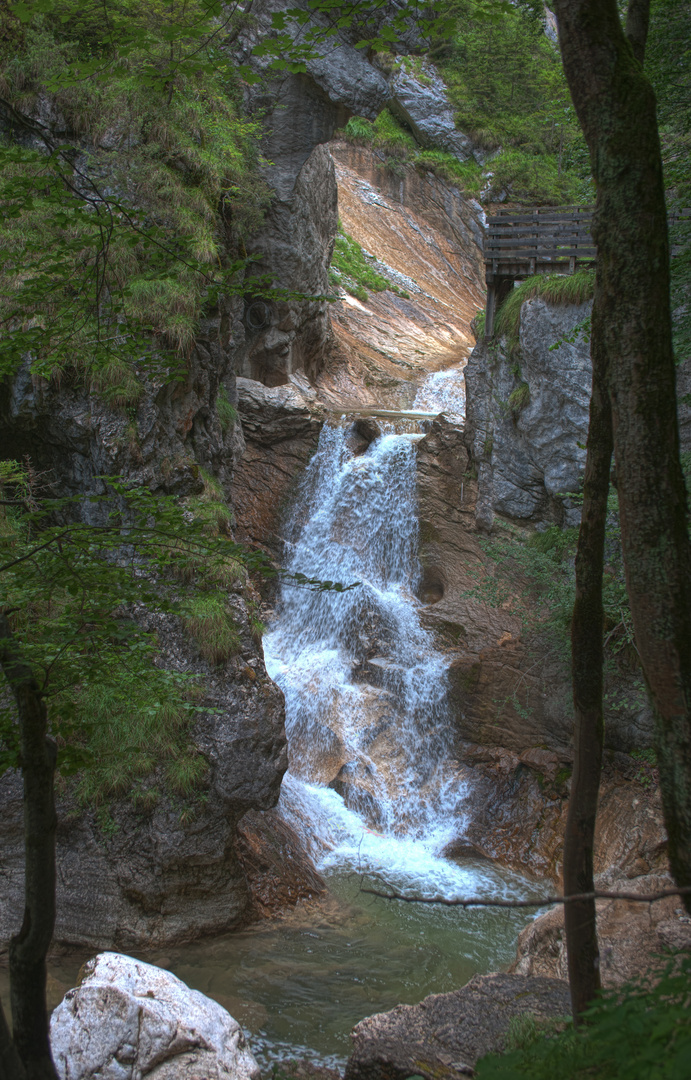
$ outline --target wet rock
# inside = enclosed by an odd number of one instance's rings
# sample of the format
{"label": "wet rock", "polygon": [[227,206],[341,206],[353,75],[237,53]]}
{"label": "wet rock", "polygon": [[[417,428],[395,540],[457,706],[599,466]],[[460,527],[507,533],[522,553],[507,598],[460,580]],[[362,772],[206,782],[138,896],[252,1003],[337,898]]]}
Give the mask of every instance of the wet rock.
{"label": "wet rock", "polygon": [[473,1067],[478,1059],[488,1053],[502,1051],[512,1018],[528,1013],[539,1019],[564,1018],[570,1011],[570,997],[567,982],[552,978],[527,978],[516,975],[495,974],[475,977],[461,990],[427,997],[417,1006],[400,1005],[390,1012],[378,1014],[361,1021],[352,1031],[353,1050],[346,1066],[345,1080],[403,1080],[412,1075],[419,1075],[429,1080],[453,1080],[457,1077],[474,1075]]}
{"label": "wet rock", "polygon": [[460,862],[470,859],[486,858],[486,856],[481,852],[465,837],[459,837],[445,846],[441,853],[441,857]]}
{"label": "wet rock", "polygon": [[[535,768],[543,751],[536,747],[525,756],[533,759],[530,766],[515,753],[504,748],[461,744],[458,748],[459,757],[468,769],[467,823],[463,838],[482,853],[520,872],[558,884],[561,876],[563,843],[571,769],[563,759],[553,779]],[[640,776],[626,764],[632,760],[616,754],[617,763],[607,761],[600,790],[594,854],[595,873],[602,874],[609,872],[632,879],[640,875],[666,872],[666,837],[659,791],[653,779]],[[549,757],[550,766],[557,764]]]}
{"label": "wet rock", "polygon": [[218,1004],[197,991],[191,990],[179,979],[170,973],[120,954],[102,953],[84,965],[79,986],[68,993],[52,1015],[50,1027],[51,1048],[58,1076],[64,1080],[135,1080],[145,1074],[164,1080],[260,1080],[259,1068],[247,1045],[240,1025]]}
{"label": "wet rock", "polygon": [[249,884],[253,911],[259,917],[275,916],[301,901],[314,899],[326,892],[326,886],[293,828],[273,810],[261,812],[251,811],[245,815],[238,826],[238,855]]}
{"label": "wet rock", "polygon": [[245,449],[234,474],[233,499],[238,521],[238,538],[268,547],[278,555],[281,548],[280,534],[282,519],[300,476],[317,446],[323,422],[323,413],[316,400],[315,391],[300,373],[292,376],[285,385],[269,388],[254,380],[241,378],[237,379],[238,408],[245,440]]}
{"label": "wet rock", "polygon": [[[677,914],[680,904],[678,897],[668,897],[651,904],[627,900],[596,900],[597,930],[601,961],[600,968],[604,986],[618,986],[647,972],[665,945],[691,950],[691,924],[685,914]],[[568,978],[563,909],[558,907],[540,916],[522,931],[518,939],[517,956],[510,970],[524,975]],[[674,886],[669,874],[640,876],[632,880],[610,874],[596,880],[596,887],[631,893],[651,894]]]}
{"label": "wet rock", "polygon": [[480,161],[486,156],[480,152],[475,155],[472,141],[455,127],[452,108],[447,96],[444,84],[432,64],[416,59],[414,68],[412,60],[403,60],[392,81],[392,95],[389,105],[392,112],[410,128],[421,145],[430,146],[447,151],[463,162],[475,156]]}
{"label": "wet rock", "polygon": [[371,443],[381,436],[382,432],[380,427],[376,420],[372,417],[362,417],[353,422],[346,434],[346,444],[353,454],[357,456],[365,452]]}

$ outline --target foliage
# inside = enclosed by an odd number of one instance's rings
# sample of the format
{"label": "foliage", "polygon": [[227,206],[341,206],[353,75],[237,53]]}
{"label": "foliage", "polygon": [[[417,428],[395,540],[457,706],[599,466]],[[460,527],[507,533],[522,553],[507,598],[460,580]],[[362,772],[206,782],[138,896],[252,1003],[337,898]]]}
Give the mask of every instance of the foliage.
{"label": "foliage", "polygon": [[[132,675],[125,669],[119,671],[117,681],[111,685],[84,685],[75,692],[75,723],[84,752],[88,753],[89,765],[81,771],[77,786],[77,795],[80,801],[90,806],[97,806],[113,797],[127,795],[140,808],[151,808],[159,796],[154,781],[158,775],[165,792],[189,796],[204,778],[206,763],[196,750],[190,739],[191,707],[195,695],[189,690],[156,676],[158,669],[152,666],[147,674]],[[88,732],[88,751],[85,737]]]}
{"label": "foliage", "polygon": [[490,171],[488,196],[489,200],[508,190],[511,198],[529,203],[558,204],[593,201],[589,158],[570,99],[557,48],[544,33],[542,5],[529,3],[488,4],[473,0],[452,0],[449,8],[456,21],[452,38],[437,38],[429,56],[436,61],[454,105],[456,125],[489,154],[493,155],[487,165]]}
{"label": "foliage", "polygon": [[240,638],[231,613],[222,598],[218,595],[204,594],[192,599],[188,609],[184,616],[184,623],[198,644],[201,656],[211,664],[217,665],[225,662],[240,649]]}
{"label": "foliage", "polygon": [[403,126],[387,108],[373,121],[353,116],[340,134],[349,141],[357,145],[367,145],[380,152],[383,166],[397,172],[406,164],[422,170],[432,172],[447,182],[456,186],[467,196],[478,197],[483,183],[482,168],[472,159],[462,163],[452,154],[442,150],[419,147],[412,133]]}
{"label": "foliage", "polygon": [[408,299],[408,294],[375,269],[372,264],[372,258],[367,256],[359,243],[342,229],[339,222],[339,230],[336,237],[331,265],[331,282],[335,285],[341,285],[350,293],[364,302],[368,297],[367,289],[377,292],[389,290]]}
{"label": "foliage", "polygon": [[[526,623],[528,610],[531,627],[541,626],[548,630],[555,645],[566,658],[569,647],[571,621],[575,594],[575,576],[574,561],[578,529],[561,529],[555,525],[524,538],[512,530],[507,537],[484,541],[482,547],[493,562],[493,571],[483,583],[472,591],[472,595],[496,606],[508,604]],[[603,577],[603,605],[605,616],[605,646],[608,657],[613,658],[624,649],[633,647],[633,632],[626,590],[621,553],[617,492],[611,492],[609,496],[605,554],[606,560]],[[580,496],[572,495],[570,500],[577,502]]]}
{"label": "foliage", "polygon": [[[63,499],[41,497],[39,479],[15,462],[4,462],[0,471],[3,504],[0,508],[0,607],[11,615],[12,629],[49,705],[51,729],[59,744],[58,767],[65,775],[86,768],[77,790],[89,802],[139,786],[144,778],[162,767],[164,782],[177,792],[189,788],[204,774],[204,761],[190,748],[189,729],[196,707],[195,678],[165,669],[161,662],[156,629],[161,619],[182,616],[200,640],[202,653],[215,662],[236,649],[238,637],[219,594],[220,583],[237,579],[238,567],[264,568],[265,558],[247,553],[217,528],[214,520],[173,498],[156,496],[114,480],[104,481],[105,494]],[[0,716],[0,769],[18,766],[14,711],[4,701]],[[206,481],[209,497],[218,495],[212,482]],[[206,506],[203,494],[197,506]]]}
{"label": "foliage", "polygon": [[[133,404],[139,394],[138,381],[147,366],[167,370],[174,359],[187,356],[203,305],[214,302],[219,290],[238,291],[243,261],[232,254],[245,233],[258,225],[268,192],[258,176],[257,127],[240,114],[238,77],[214,42],[219,33],[221,5],[204,0],[78,2],[74,0],[37,0],[13,6],[26,25],[15,24],[0,44],[0,91],[9,120],[8,136],[0,152],[0,244],[0,315],[5,331],[0,349],[0,373],[11,371],[29,353],[33,376],[55,379],[70,371],[115,404]],[[31,119],[46,101],[63,130],[72,133],[72,144],[59,146],[43,122]]]}
{"label": "foliage", "polygon": [[494,325],[495,336],[507,338],[510,350],[517,344],[520,330],[520,314],[523,303],[538,296],[550,303],[568,305],[580,304],[593,297],[595,278],[595,269],[586,268],[575,271],[572,275],[535,275],[524,280],[512,290],[497,312]]}
{"label": "foliage", "polygon": [[529,404],[530,398],[530,391],[529,386],[526,382],[522,382],[510,393],[507,403],[515,418]]}
{"label": "foliage", "polygon": [[537,1021],[531,1031],[525,1024],[519,1046],[503,1055],[487,1055],[476,1064],[477,1080],[551,1080],[555,1077],[567,1080],[686,1080],[691,1054],[691,958],[684,953],[659,967],[654,974],[655,984],[651,989],[651,975],[607,992],[587,1011],[585,1023],[575,1030],[569,1025],[563,1032],[546,1031]]}

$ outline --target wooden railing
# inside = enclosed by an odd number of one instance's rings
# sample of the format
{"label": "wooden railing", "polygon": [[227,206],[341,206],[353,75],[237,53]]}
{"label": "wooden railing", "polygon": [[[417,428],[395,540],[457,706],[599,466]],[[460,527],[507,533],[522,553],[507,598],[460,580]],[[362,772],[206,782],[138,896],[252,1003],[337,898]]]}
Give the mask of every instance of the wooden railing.
{"label": "wooden railing", "polygon": [[488,295],[485,325],[485,333],[491,337],[496,308],[517,279],[539,273],[552,272],[573,273],[578,264],[593,264],[597,255],[590,231],[593,207],[574,207],[516,208],[503,210],[489,218],[485,239],[485,273]]}
{"label": "wooden railing", "polygon": [[[550,272],[573,273],[578,265],[593,265],[596,259],[596,249],[590,231],[593,213],[592,206],[571,207],[517,208],[501,210],[488,219],[484,248],[485,274],[488,295],[485,322],[485,334],[491,337],[496,309],[510,291],[515,280],[536,274]],[[669,216],[670,227],[682,219],[691,219],[691,209],[680,209]]]}

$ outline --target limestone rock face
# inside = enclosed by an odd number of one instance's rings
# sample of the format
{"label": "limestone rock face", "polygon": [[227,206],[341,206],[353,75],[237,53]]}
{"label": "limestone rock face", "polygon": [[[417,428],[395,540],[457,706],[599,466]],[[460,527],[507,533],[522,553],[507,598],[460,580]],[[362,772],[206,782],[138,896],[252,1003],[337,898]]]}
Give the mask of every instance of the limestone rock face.
{"label": "limestone rock face", "polygon": [[416,381],[430,371],[464,361],[472,348],[471,321],[483,304],[483,210],[477,202],[463,197],[455,186],[409,165],[399,173],[382,168],[376,151],[335,140],[329,145],[335,164],[339,196],[339,214],[344,230],[361,245],[373,268],[401,291],[370,292],[364,301],[342,291],[339,302],[329,306],[335,340],[316,385],[323,400],[341,407],[346,403],[392,408],[410,407],[416,394]]}
{"label": "limestone rock face", "polygon": [[184,381],[145,380],[142,396],[131,413],[109,407],[99,396],[69,384],[34,383],[27,367],[0,387],[0,456],[21,460],[28,455],[35,469],[48,471],[54,489],[62,495],[103,491],[99,475],[126,476],[139,486],[182,496],[199,494],[204,487],[199,475],[200,465],[216,476],[229,494],[233,463],[242,448],[235,427],[222,428],[215,405],[221,387],[232,397],[234,392],[233,355],[245,332],[240,319],[243,304],[235,299],[223,303],[217,313],[203,321],[198,339],[187,361]]}
{"label": "limestone rock face", "polygon": [[590,312],[590,303],[567,306],[550,304],[538,298],[522,304],[518,352],[514,358],[507,355],[505,343],[480,343],[471,354],[466,370],[467,406],[467,439],[479,472],[478,524],[490,530],[495,513],[516,521],[577,526],[580,514],[561,496],[577,490],[584,470],[591,378],[589,344],[580,335],[574,343],[564,341],[551,352],[551,346],[569,336]]}
{"label": "limestone rock face", "polygon": [[420,1075],[429,1080],[454,1080],[458,1077],[474,1075],[473,1067],[478,1059],[488,1053],[503,1051],[510,1022],[515,1017],[528,1013],[539,1019],[564,1017],[571,1011],[568,982],[552,978],[528,978],[516,975],[493,974],[475,977],[461,990],[427,997],[416,1006],[400,1005],[391,1011],[366,1018],[356,1025],[351,1034],[353,1050],[346,1067],[345,1080],[403,1080],[412,1075]]}
{"label": "limestone rock face", "polygon": [[[531,876],[559,884],[562,868],[563,844],[571,771],[570,765],[559,755],[534,746],[519,754],[500,747],[460,744],[457,749],[460,758],[469,769],[468,823],[465,836],[477,852]],[[596,874],[633,879],[640,875],[666,873],[666,838],[660,797],[654,775],[643,774],[633,760],[625,754],[606,755],[604,774],[601,782],[595,840],[594,865]]]}
{"label": "limestone rock face", "polygon": [[[251,253],[258,257],[251,274],[264,274],[293,291],[316,297],[329,293],[328,273],[338,221],[337,190],[333,161],[327,149],[316,144],[304,161],[289,190],[273,201],[264,226],[251,242]],[[291,373],[301,370],[314,379],[323,365],[329,334],[327,302],[318,300],[273,300],[249,296],[245,311],[246,342],[238,360],[238,371],[271,387],[285,383]],[[275,160],[289,168],[290,157],[282,149]],[[288,127],[290,118],[281,116],[279,124],[281,132]],[[277,181],[277,193],[283,186]]]}
{"label": "limestone rock face", "polygon": [[[204,676],[200,712],[191,737],[208,765],[203,804],[183,815],[179,802],[167,795],[163,779],[154,771],[146,783],[160,793],[155,806],[145,809],[127,796],[109,799],[107,817],[80,802],[69,785],[63,785],[58,796],[56,943],[133,949],[191,940],[201,935],[228,931],[251,909],[251,894],[236,849],[236,825],[249,809],[265,810],[276,804],[287,763],[283,694],[269,678],[252,635],[243,597],[230,595],[242,649],[222,667],[212,668],[201,660],[172,617],[150,616],[148,627],[164,645],[166,661],[171,667]],[[6,942],[22,923],[24,863],[21,780],[14,772],[0,777],[0,842],[3,853],[3,873],[0,877],[0,942]]]}
{"label": "limestone rock face", "polygon": [[60,1080],[136,1080],[143,1076],[158,1080],[260,1080],[259,1068],[245,1040],[241,1027],[218,1003],[191,989],[171,973],[120,954],[101,953],[85,965],[79,987],[69,991],[51,1017],[50,1034],[53,1057]]}
{"label": "limestone rock face", "polygon": [[266,546],[277,555],[281,548],[280,531],[281,519],[299,476],[317,447],[324,414],[317,402],[315,392],[301,373],[290,376],[287,385],[269,388],[254,380],[241,378],[237,379],[238,407],[245,439],[245,450],[234,474],[233,495],[238,521],[238,538]]}
{"label": "limestone rock face", "polygon": [[[596,900],[597,932],[600,952],[602,981],[605,987],[617,986],[646,973],[655,957],[667,947],[691,949],[691,923],[678,897],[667,897],[652,904],[647,904],[631,900]],[[519,936],[516,959],[511,970],[523,975],[564,978],[568,977],[563,908],[558,907],[540,916],[523,930]],[[652,894],[674,886],[671,877],[664,873],[638,877],[633,881],[623,878],[596,881],[596,886],[636,894]]]}
{"label": "limestone rock face", "polygon": [[492,574],[492,564],[482,547],[482,536],[476,525],[478,485],[471,471],[462,429],[438,417],[417,447],[418,495],[422,573],[419,595],[424,604],[423,618],[449,656],[449,701],[458,740],[520,752],[541,744],[569,759],[572,724],[569,702],[570,688],[568,670],[562,659],[540,640],[524,640],[519,587],[501,603],[492,603],[481,587]]}
{"label": "limestone rock face", "polygon": [[396,116],[411,128],[417,139],[424,146],[433,146],[451,153],[462,162],[476,155],[477,160],[484,160],[482,153],[475,154],[471,140],[455,128],[452,109],[443,82],[431,63],[418,60],[419,73],[413,68],[410,61],[403,60],[392,80],[392,95],[388,106]]}

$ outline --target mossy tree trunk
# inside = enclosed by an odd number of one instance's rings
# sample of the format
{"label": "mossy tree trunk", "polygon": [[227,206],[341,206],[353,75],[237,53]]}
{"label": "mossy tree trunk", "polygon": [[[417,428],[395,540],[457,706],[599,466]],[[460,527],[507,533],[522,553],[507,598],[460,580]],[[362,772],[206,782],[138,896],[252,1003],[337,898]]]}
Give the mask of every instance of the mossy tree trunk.
{"label": "mossy tree trunk", "polygon": [[7,1025],[4,1016],[0,1020],[0,1047],[3,1051],[2,1063],[12,1080],[26,1076],[27,1080],[57,1080],[50,1049],[46,995],[46,956],[53,934],[55,919],[55,850],[57,822],[54,799],[54,778],[56,759],[56,745],[47,733],[47,713],[45,703],[30,667],[23,659],[12,634],[7,617],[0,613],[0,664],[16,701],[18,718],[20,755],[24,792],[25,892],[24,918],[20,930],[11,940],[9,952],[11,1001],[13,1024],[13,1048],[8,1041]]}
{"label": "mossy tree trunk", "polygon": [[[610,407],[626,581],[638,649],[656,713],[656,740],[671,867],[678,885],[691,885],[691,550],[687,531],[685,486],[680,466],[669,290],[669,257],[664,190],[654,94],[642,68],[649,0],[630,0],[626,35],[620,24],[616,0],[554,0],[562,58],[574,105],[588,145],[598,194],[593,228],[598,254],[591,341],[595,388],[602,385]],[[583,665],[588,647],[581,633],[574,634],[574,673]],[[597,981],[575,992],[574,1003],[581,1009]],[[587,727],[575,738],[578,753],[587,743]],[[594,432],[588,453],[604,456],[604,447],[594,447]],[[572,800],[585,799],[584,791],[572,790]],[[579,947],[578,939],[568,940],[569,952]],[[601,623],[593,623],[593,632],[601,639]],[[578,558],[589,558],[584,548]]]}

